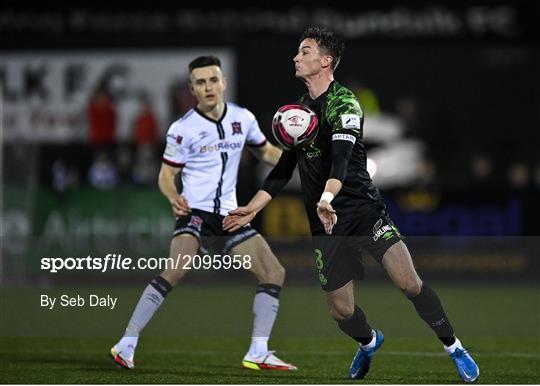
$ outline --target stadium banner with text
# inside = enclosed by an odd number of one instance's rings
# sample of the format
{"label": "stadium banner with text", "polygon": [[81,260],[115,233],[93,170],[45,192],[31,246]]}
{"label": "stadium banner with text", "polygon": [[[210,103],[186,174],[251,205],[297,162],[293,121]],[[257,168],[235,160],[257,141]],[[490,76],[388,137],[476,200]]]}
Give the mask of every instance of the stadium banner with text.
{"label": "stadium banner with text", "polygon": [[[388,39],[436,39],[505,41],[534,40],[537,35],[538,27],[533,16],[537,13],[537,6],[531,1],[509,2],[453,2],[445,4],[421,4],[413,6],[406,4],[396,4],[392,6],[360,2],[342,3],[339,7],[323,6],[315,3],[308,6],[297,4],[281,7],[276,4],[250,4],[250,8],[231,7],[199,9],[191,4],[185,7],[166,5],[157,5],[149,12],[135,6],[121,11],[103,9],[95,10],[82,8],[39,11],[26,9],[9,8],[0,13],[0,33],[9,37],[16,34],[24,42],[34,36],[44,36],[49,44],[54,45],[53,38],[59,35],[74,36],[83,41],[94,40],[104,36],[120,36],[125,35],[159,39],[166,42],[189,41],[195,35],[206,34],[213,41],[223,41],[242,34],[264,34],[281,36],[295,34],[307,25],[322,25],[335,30],[349,39],[363,39],[377,37]],[[4,39],[3,45],[9,45],[11,39]]]}
{"label": "stadium banner with text", "polygon": [[10,142],[18,139],[40,142],[64,142],[85,141],[88,136],[88,108],[92,95],[98,87],[104,87],[111,95],[116,112],[116,139],[123,141],[132,138],[134,121],[139,108],[139,97],[146,97],[155,114],[163,134],[169,124],[179,116],[178,105],[183,99],[191,99],[187,87],[189,62],[196,57],[211,53],[221,58],[223,71],[229,80],[226,96],[228,100],[235,100],[235,60],[233,51],[225,48],[206,49],[194,48],[163,51],[147,50],[84,51],[5,53],[0,53],[0,91],[2,99],[3,140]]}

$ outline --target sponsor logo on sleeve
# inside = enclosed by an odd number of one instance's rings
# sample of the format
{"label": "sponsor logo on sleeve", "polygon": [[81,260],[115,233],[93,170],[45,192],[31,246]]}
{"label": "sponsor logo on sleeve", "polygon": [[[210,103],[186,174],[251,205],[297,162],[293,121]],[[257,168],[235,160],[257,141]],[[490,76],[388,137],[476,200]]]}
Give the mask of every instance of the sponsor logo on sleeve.
{"label": "sponsor logo on sleeve", "polygon": [[355,114],[343,114],[342,116],[341,114],[342,127],[346,129],[360,129],[360,122],[361,124],[360,116]]}
{"label": "sponsor logo on sleeve", "polygon": [[172,158],[175,156],[176,152],[176,145],[172,143],[167,143],[166,148],[165,146],[164,156],[169,157],[167,158]]}
{"label": "sponsor logo on sleeve", "polygon": [[355,136],[350,134],[337,133],[332,135],[332,141],[341,140],[352,142],[353,144],[356,142],[356,138]]}

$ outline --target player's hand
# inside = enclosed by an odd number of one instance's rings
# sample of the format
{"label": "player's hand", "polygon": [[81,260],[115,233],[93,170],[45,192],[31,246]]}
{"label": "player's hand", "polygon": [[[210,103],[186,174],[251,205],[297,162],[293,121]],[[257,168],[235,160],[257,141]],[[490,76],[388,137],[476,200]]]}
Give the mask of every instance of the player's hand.
{"label": "player's hand", "polygon": [[188,201],[185,197],[181,196],[178,196],[173,199],[170,200],[170,201],[172,208],[173,213],[175,217],[185,216],[191,213],[191,207],[190,209]]}
{"label": "player's hand", "polygon": [[317,213],[321,222],[323,225],[327,234],[331,234],[334,226],[337,222],[337,218],[336,211],[332,207],[326,200],[322,200],[317,203]]}
{"label": "player's hand", "polygon": [[251,221],[252,221],[256,214],[256,211],[251,210],[248,206],[243,206],[229,212],[229,215],[224,218],[222,226],[225,231],[233,232],[249,223]]}

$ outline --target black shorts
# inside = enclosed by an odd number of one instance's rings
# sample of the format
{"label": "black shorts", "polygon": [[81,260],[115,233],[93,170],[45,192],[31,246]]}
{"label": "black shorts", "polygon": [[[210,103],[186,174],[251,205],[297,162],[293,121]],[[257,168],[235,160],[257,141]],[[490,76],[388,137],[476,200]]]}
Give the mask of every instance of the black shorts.
{"label": "black shorts", "polygon": [[192,212],[188,215],[177,218],[173,235],[175,237],[181,234],[191,234],[198,239],[201,253],[221,253],[225,254],[229,253],[232,248],[252,237],[259,233],[248,224],[233,232],[224,231],[222,228],[222,223],[224,216],[217,214],[196,209],[192,209]]}
{"label": "black shorts", "polygon": [[338,222],[334,227],[331,235],[327,235],[320,229],[313,234],[313,238],[315,249],[315,260],[322,288],[326,291],[332,291],[340,288],[351,280],[364,278],[364,269],[361,252],[363,248],[369,252],[374,259],[380,263],[385,252],[394,244],[403,239],[399,231],[388,216],[384,204],[375,203],[373,204],[365,204],[348,212],[346,216],[340,216],[338,210]]}

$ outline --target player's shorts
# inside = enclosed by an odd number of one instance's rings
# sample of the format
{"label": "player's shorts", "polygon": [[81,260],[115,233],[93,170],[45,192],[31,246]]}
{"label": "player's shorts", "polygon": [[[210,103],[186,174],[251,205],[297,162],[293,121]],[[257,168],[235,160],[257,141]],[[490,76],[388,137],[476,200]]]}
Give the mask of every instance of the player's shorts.
{"label": "player's shorts", "polygon": [[192,212],[186,216],[179,217],[176,222],[173,237],[183,234],[190,234],[196,237],[199,243],[201,253],[221,253],[225,254],[229,253],[231,249],[259,233],[254,229],[249,224],[233,232],[224,231],[222,228],[222,223],[224,216],[217,214],[196,209],[192,209]]}
{"label": "player's shorts", "polygon": [[338,216],[338,222],[334,227],[331,235],[327,235],[322,231],[316,231],[313,235],[315,250],[315,260],[322,288],[326,291],[332,291],[340,288],[351,280],[364,278],[364,269],[361,251],[366,250],[374,259],[380,263],[386,251],[394,244],[403,239],[399,231],[388,216],[384,204],[376,203],[372,204],[365,204],[344,216]]}

